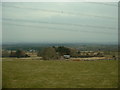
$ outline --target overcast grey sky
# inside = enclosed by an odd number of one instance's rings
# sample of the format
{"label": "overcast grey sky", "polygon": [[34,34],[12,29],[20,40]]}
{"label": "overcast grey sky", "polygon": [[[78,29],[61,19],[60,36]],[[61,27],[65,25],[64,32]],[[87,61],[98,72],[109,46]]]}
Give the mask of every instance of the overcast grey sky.
{"label": "overcast grey sky", "polygon": [[117,3],[92,3],[84,2],[86,3],[78,2],[74,2],[76,3],[70,2],[56,2],[58,3],[50,2],[51,3],[45,2],[46,3],[40,2],[36,2],[28,3],[30,2],[24,3],[26,2],[19,3],[11,2],[9,3],[2,3],[2,22],[3,30],[2,34],[3,36],[3,43],[40,43],[44,42],[61,43],[65,43],[69,42],[74,43],[117,43],[118,41],[118,10]]}

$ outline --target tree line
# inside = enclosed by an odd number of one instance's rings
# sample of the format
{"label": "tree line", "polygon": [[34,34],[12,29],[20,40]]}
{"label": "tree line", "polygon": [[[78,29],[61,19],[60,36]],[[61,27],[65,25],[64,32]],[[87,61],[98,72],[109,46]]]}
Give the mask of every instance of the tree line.
{"label": "tree line", "polygon": [[17,49],[19,50],[9,52],[6,50],[2,51],[2,57],[15,57],[19,58],[24,57],[31,57],[24,52],[26,51],[21,50]]}
{"label": "tree line", "polygon": [[[74,58],[81,57],[89,57],[100,56],[104,56],[99,52],[95,55],[92,53],[82,53],[78,50],[74,48],[71,48],[62,46],[58,46],[58,47],[53,46],[51,47],[47,47],[42,49],[37,52],[36,51],[37,56],[42,57],[43,60],[52,60],[64,58],[64,55],[70,55],[70,57],[76,57]],[[19,50],[9,52],[6,50],[5,49],[2,53],[2,57],[15,57],[19,58],[24,57],[31,57],[23,50],[21,50],[17,49]]]}

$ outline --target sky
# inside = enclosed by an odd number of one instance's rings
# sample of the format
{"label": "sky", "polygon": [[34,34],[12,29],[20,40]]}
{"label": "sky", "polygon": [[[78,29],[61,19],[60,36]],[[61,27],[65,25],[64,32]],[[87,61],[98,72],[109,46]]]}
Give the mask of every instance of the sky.
{"label": "sky", "polygon": [[118,42],[118,11],[117,2],[112,3],[104,2],[101,3],[99,2],[51,2],[24,2],[3,2],[2,5],[2,42],[5,43],[113,43],[113,44]]}

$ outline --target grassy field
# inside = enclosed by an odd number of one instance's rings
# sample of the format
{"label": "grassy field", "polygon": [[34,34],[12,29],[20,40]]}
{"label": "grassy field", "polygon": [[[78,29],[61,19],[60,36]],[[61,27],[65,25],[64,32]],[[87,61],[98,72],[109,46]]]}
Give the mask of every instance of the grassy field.
{"label": "grassy field", "polygon": [[7,58],[9,59],[3,59],[2,65],[3,77],[3,88],[112,88],[117,87],[118,83],[118,65],[117,61],[113,60],[113,61],[74,61],[47,61],[31,60],[13,59]]}

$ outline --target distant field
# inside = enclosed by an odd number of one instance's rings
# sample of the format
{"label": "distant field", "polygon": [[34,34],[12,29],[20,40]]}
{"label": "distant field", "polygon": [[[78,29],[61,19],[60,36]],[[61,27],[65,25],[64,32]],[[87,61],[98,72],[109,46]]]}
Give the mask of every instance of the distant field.
{"label": "distant field", "polygon": [[113,60],[99,61],[56,61],[49,61],[29,60],[15,59],[10,58],[6,59],[3,59],[2,67],[3,75],[3,88],[112,88],[117,87],[118,81],[118,65],[117,61]]}

